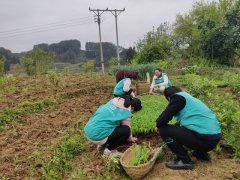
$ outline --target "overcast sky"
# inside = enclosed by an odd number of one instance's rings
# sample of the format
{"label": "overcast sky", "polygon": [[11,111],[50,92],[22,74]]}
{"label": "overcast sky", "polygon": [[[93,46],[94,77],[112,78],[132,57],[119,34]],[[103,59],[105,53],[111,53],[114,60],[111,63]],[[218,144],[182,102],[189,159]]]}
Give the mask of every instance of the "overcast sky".
{"label": "overcast sky", "polygon": [[[89,11],[89,6],[94,9],[106,9],[107,7],[110,9],[126,9],[118,16],[119,44],[124,47],[134,46],[138,39],[143,38],[144,34],[149,31],[152,30],[153,26],[157,27],[163,22],[167,21],[171,23],[174,22],[176,14],[183,14],[189,12],[193,4],[198,0],[0,0],[0,46],[9,49],[13,52],[19,52],[32,49],[33,45],[41,43],[56,43],[63,40],[78,39],[81,43],[82,49],[85,49],[85,42],[99,42],[98,28],[97,23],[94,23],[94,13]],[[102,41],[112,42],[116,44],[115,20],[113,15],[109,12],[104,12],[102,15],[102,22],[101,26],[102,32]]]}

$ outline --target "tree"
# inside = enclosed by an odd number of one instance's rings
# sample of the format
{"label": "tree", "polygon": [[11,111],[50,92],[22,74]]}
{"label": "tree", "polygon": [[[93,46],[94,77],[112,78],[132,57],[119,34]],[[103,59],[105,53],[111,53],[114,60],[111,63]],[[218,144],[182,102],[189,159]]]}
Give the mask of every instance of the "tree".
{"label": "tree", "polygon": [[54,68],[54,54],[50,52],[43,51],[42,49],[38,48],[36,49],[35,50],[31,52],[31,56],[33,60],[36,70],[36,73],[39,74],[44,74],[49,70]]}
{"label": "tree", "polygon": [[33,75],[35,71],[35,69],[33,65],[33,59],[31,58],[24,57],[20,59],[20,62],[23,67],[24,67],[25,71],[27,74],[28,75]]}
{"label": "tree", "polygon": [[237,39],[232,32],[234,27],[230,25],[234,23],[232,23],[228,23],[227,14],[232,13],[229,17],[235,17],[235,23],[239,19],[239,15],[235,15],[240,12],[236,7],[237,1],[239,4],[239,0],[235,0],[229,1],[225,0],[221,0],[218,2],[215,1],[211,2],[203,2],[203,1],[195,3],[192,10],[188,14],[184,15],[178,15],[175,22],[174,27],[174,35],[177,40],[178,49],[182,50],[182,54],[187,54],[187,57],[197,57],[201,56],[210,60],[220,63],[225,64],[229,64],[230,60],[232,57],[236,49],[236,47],[232,41],[233,39]]}
{"label": "tree", "polygon": [[157,60],[162,60],[166,59],[171,56],[174,50],[174,43],[173,38],[171,32],[171,26],[167,23],[163,23],[158,27],[156,33],[155,31],[151,31],[149,32],[145,35],[143,40],[138,41],[137,45],[138,55],[137,53],[136,59],[137,63],[149,63],[153,62]]}
{"label": "tree", "polygon": [[34,51],[37,49],[41,49],[46,52],[50,52],[55,54],[55,59],[56,61],[65,62],[76,63],[84,60],[85,58],[81,52],[81,45],[80,41],[76,40],[66,40],[58,43],[51,44],[49,45],[44,43],[40,44],[34,46],[33,51]]}
{"label": "tree", "polygon": [[5,61],[4,66],[4,68],[6,72],[9,70],[10,70],[10,66],[11,64],[15,64],[19,63],[19,60],[16,54],[13,54],[11,51],[4,48],[0,47],[0,56],[4,57]]}
{"label": "tree", "polygon": [[112,66],[118,65],[118,58],[116,57],[112,57],[109,61],[109,65]]}
{"label": "tree", "polygon": [[131,48],[133,47],[129,47],[126,51],[125,55],[126,63],[131,64],[132,61],[136,54],[136,52],[135,47]]}
{"label": "tree", "polygon": [[5,59],[4,58],[0,56],[0,76],[2,76],[4,74],[5,70],[4,66],[5,62]]}

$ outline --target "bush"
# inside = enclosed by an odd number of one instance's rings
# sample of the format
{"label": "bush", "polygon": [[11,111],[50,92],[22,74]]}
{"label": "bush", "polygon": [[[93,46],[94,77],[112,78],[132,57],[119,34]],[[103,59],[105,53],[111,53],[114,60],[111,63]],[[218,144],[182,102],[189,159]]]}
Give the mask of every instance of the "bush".
{"label": "bush", "polygon": [[15,82],[16,78],[14,76],[10,75],[5,75],[1,77],[0,78],[0,92],[5,93],[14,93],[16,89]]}
{"label": "bush", "polygon": [[211,81],[210,81],[206,78],[202,78],[204,79],[198,79],[194,81],[188,85],[190,93],[194,96],[197,97],[201,97],[205,98],[206,97],[214,91],[212,90],[215,90],[217,86]]}
{"label": "bush", "polygon": [[222,132],[224,139],[223,143],[233,148],[234,152],[235,157],[240,157],[240,141],[239,143],[240,136],[239,132],[240,130],[240,125],[239,127],[240,119],[240,111],[239,113],[240,106],[238,102],[239,101],[234,100],[234,97],[229,94],[226,94],[222,96],[213,95],[215,96],[210,96],[208,99],[208,103],[213,111],[216,112],[218,118],[221,124]]}
{"label": "bush", "polygon": [[199,67],[196,65],[192,65],[194,66],[188,66],[184,68],[183,68],[185,72],[185,74],[194,74],[198,73]]}
{"label": "bush", "polygon": [[82,65],[82,70],[85,72],[94,72],[94,67],[95,61],[93,60],[89,60],[91,61],[88,61]]}
{"label": "bush", "polygon": [[239,94],[240,92],[240,74],[238,73],[225,72],[223,75],[223,79],[228,85],[230,87],[234,90],[233,91]]}
{"label": "bush", "polygon": [[59,74],[55,71],[53,70],[49,70],[48,72],[47,70],[47,76],[50,82],[54,87],[58,87],[59,85],[59,80],[60,82],[59,78]]}
{"label": "bush", "polygon": [[36,69],[33,65],[33,59],[31,58],[21,58],[20,61],[21,64],[24,68],[27,75],[34,75],[36,73]]}

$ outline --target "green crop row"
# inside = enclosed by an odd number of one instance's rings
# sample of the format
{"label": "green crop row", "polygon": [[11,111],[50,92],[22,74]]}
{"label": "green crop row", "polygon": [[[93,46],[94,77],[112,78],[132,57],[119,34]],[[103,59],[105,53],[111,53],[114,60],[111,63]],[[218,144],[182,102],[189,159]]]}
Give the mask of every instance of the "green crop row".
{"label": "green crop row", "polygon": [[156,125],[156,120],[162,112],[166,107],[167,105],[167,101],[164,96],[158,96],[145,95],[141,96],[138,96],[142,102],[142,104],[143,108],[139,111],[135,113],[134,113],[133,117],[131,121],[131,130],[133,134],[138,134],[142,133],[147,134],[155,131]]}
{"label": "green crop row", "polygon": [[35,102],[27,102],[29,101],[24,102],[18,106],[13,108],[7,108],[0,110],[0,127],[4,126],[7,123],[13,120],[26,114],[39,112],[44,108],[53,105],[58,104],[62,102],[62,98],[59,96],[57,97],[45,98],[41,100],[39,100]]}

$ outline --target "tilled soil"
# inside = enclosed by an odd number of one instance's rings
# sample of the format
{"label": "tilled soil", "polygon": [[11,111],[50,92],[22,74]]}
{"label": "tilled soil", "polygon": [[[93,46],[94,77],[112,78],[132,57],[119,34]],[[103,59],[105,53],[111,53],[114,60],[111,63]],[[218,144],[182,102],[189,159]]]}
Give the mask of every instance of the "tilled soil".
{"label": "tilled soil", "polygon": [[114,82],[113,78],[99,74],[97,75],[92,74],[90,78],[88,74],[74,74],[72,75],[61,75],[59,78],[59,86],[55,86],[49,82],[48,78],[45,76],[29,77],[19,78],[15,81],[13,85],[16,87],[16,91],[13,93],[9,93],[4,95],[2,99],[0,99],[0,109],[14,107],[25,101],[35,101],[39,99],[41,99],[45,97],[50,97],[57,94],[61,94],[67,92],[75,91],[82,88],[87,87],[110,83]]}
{"label": "tilled soil", "polygon": [[[0,177],[4,177],[8,179],[26,179],[33,177],[38,179],[39,175],[38,171],[41,164],[36,167],[33,160],[34,154],[39,151],[41,158],[47,156],[51,156],[51,147],[55,146],[61,142],[65,132],[71,128],[71,122],[85,122],[104,100],[105,102],[112,97],[112,91],[103,87],[99,88],[99,83],[95,89],[94,81],[85,85],[89,86],[90,83],[93,87],[93,90],[79,95],[79,97],[70,97],[65,99],[61,104],[54,106],[48,108],[39,113],[25,115],[19,119],[12,122],[0,131]],[[74,89],[78,92],[79,87]],[[71,90],[71,94],[75,93]],[[40,97],[44,97],[41,94]]]}

